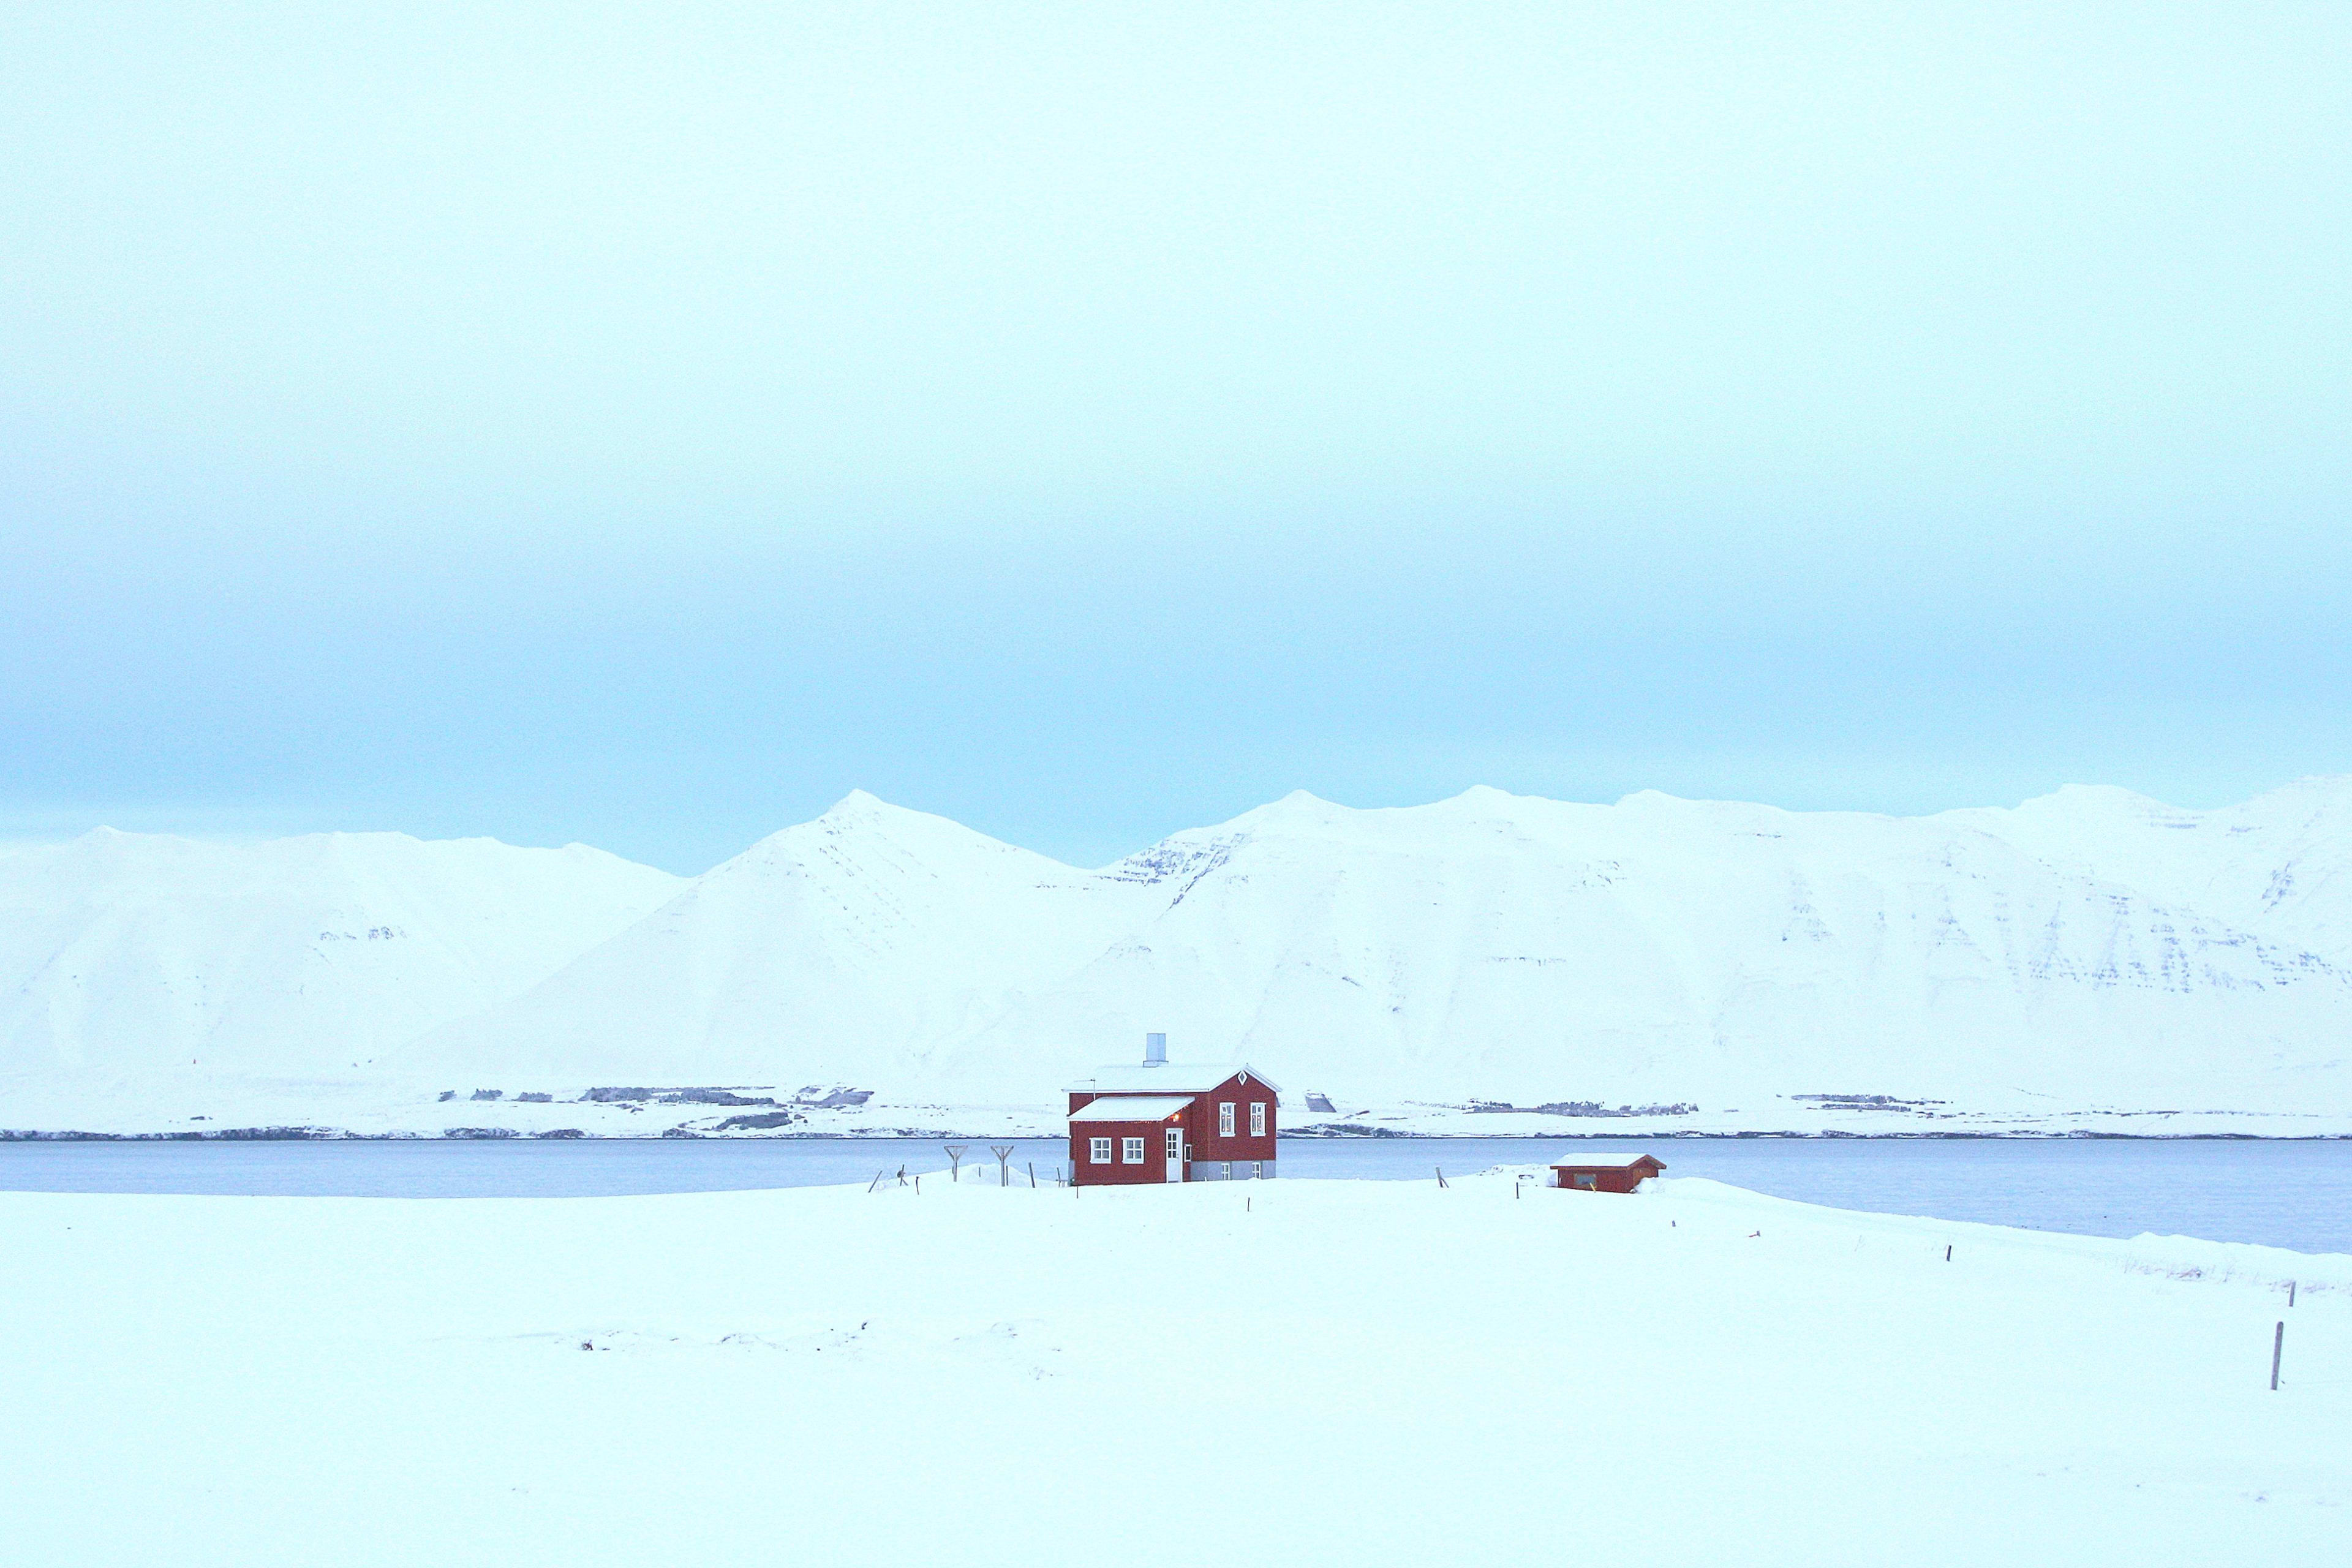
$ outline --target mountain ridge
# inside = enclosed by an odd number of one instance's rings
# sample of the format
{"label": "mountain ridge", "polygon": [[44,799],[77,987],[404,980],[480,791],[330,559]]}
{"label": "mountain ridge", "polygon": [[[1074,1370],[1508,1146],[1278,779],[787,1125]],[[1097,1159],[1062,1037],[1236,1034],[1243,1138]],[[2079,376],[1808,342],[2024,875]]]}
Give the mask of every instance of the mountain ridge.
{"label": "mountain ridge", "polygon": [[485,838],[426,841],[398,834],[314,834],[239,844],[100,828],[62,844],[30,847],[0,861],[0,1061],[17,1073],[46,1067],[128,1077],[206,1065],[248,1071],[359,1069],[427,1028],[533,984],[580,949],[640,917],[678,879],[586,846],[526,850]]}
{"label": "mountain ridge", "polygon": [[[2131,1097],[2136,1080],[2189,1089],[2219,1077],[2234,1095],[2275,1103],[2246,1058],[2312,1058],[2328,1010],[2348,999],[2345,968],[2282,934],[2250,930],[2011,841],[1997,816],[1811,814],[1643,792],[1612,807],[1476,789],[1428,805],[1358,811],[1298,793],[1087,872],[871,797],[771,839],[708,874],[746,900],[719,922],[672,908],[673,937],[727,953],[756,925],[826,955],[824,972],[785,983],[764,958],[716,959],[753,984],[718,995],[678,983],[675,963],[646,968],[645,933],[625,931],[497,1012],[440,1030],[418,1053],[437,1061],[499,1060],[516,1039],[565,1040],[599,1071],[757,1073],[877,1082],[909,1092],[1002,1098],[1060,1058],[1153,1024],[1213,1049],[1286,1056],[1310,1076],[1383,1095],[1686,1098],[1769,1089],[1774,1058],[1817,1079],[1859,1076],[1911,1091],[1982,1092],[2016,1076]],[[768,905],[780,879],[821,880],[833,907]],[[2089,1062],[2081,1071],[2049,1072],[2034,1055],[2044,1036]],[[963,929],[977,921],[1018,935],[1017,955]],[[910,824],[939,863],[901,864]],[[514,1070],[561,1071],[561,1052],[522,1056]],[[751,872],[751,857],[786,852],[813,858]],[[1894,1041],[1884,1063],[1856,1055],[1874,1033]],[[625,1039],[598,1026],[616,1006],[633,1016]],[[1717,906],[1736,896],[1748,918],[1727,928]]]}
{"label": "mountain ridge", "polygon": [[[676,879],[578,845],[560,851],[383,835],[316,835],[238,847],[138,835],[87,836],[78,883],[71,852],[0,858],[0,1040],[10,1073],[227,1070],[402,1083],[856,1083],[896,1103],[1026,1104],[1145,1027],[1165,1028],[1194,1054],[1248,1055],[1291,1081],[1372,1103],[1747,1103],[1836,1090],[1978,1108],[2042,1100],[2136,1114],[2184,1106],[2332,1115],[2352,1097],[2342,1020],[2352,1013],[2352,778],[2312,777],[2214,811],[2189,812],[2103,786],[2073,786],[2011,806],[1928,814],[1814,813],[1638,791],[1611,805],[1555,801],[1479,785],[1426,805],[1356,809],[1300,792],[1084,869],[858,790],[695,878]],[[135,869],[199,862],[197,888],[109,889],[91,866],[112,855]],[[98,994],[58,957],[88,953],[138,996]],[[124,1031],[199,1047],[191,1069],[124,1040]],[[294,908],[312,926],[290,983],[284,934]],[[387,965],[387,953],[430,952],[431,963]]]}

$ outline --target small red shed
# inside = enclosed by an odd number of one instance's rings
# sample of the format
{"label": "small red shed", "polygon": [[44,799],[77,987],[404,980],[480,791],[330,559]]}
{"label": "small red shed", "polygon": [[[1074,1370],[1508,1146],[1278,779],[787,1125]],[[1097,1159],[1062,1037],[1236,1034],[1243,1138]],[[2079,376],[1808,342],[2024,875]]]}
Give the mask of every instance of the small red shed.
{"label": "small red shed", "polygon": [[1652,1155],[1611,1152],[1589,1154],[1575,1160],[1552,1164],[1555,1187],[1612,1193],[1633,1193],[1644,1179],[1662,1173],[1667,1166]]}
{"label": "small red shed", "polygon": [[1164,1036],[1149,1036],[1142,1065],[1102,1067],[1067,1090],[1070,1161],[1076,1184],[1154,1184],[1210,1180],[1265,1179],[1276,1176],[1278,1089],[1246,1064],[1198,1067],[1166,1062]]}

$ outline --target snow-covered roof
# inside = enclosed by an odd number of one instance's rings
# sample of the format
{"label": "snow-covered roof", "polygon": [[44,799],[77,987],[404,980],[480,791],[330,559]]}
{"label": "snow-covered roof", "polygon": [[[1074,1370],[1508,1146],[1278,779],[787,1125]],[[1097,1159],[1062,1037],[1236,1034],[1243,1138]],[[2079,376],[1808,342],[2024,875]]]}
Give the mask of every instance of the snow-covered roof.
{"label": "snow-covered roof", "polygon": [[1145,1093],[1155,1091],[1196,1094],[1215,1089],[1239,1074],[1247,1074],[1253,1080],[1278,1092],[1280,1088],[1244,1063],[1211,1064],[1203,1065],[1171,1063],[1150,1067],[1134,1064],[1119,1064],[1096,1068],[1088,1079],[1068,1086],[1071,1092],[1116,1093]]}
{"label": "snow-covered roof", "polygon": [[1583,1153],[1549,1162],[1554,1168],[1623,1168],[1646,1159],[1655,1162],[1663,1168],[1664,1163],[1654,1155],[1636,1152],[1605,1152]]}
{"label": "snow-covered roof", "polygon": [[1071,1122],[1118,1122],[1159,1121],[1193,1104],[1193,1096],[1114,1096],[1095,1100],[1068,1116]]}

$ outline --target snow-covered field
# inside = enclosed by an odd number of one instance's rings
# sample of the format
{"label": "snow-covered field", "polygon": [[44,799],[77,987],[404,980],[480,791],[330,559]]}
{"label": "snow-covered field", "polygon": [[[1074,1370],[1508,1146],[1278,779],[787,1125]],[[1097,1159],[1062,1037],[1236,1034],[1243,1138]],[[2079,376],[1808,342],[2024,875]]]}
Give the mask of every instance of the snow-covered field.
{"label": "snow-covered field", "polygon": [[[419,1201],[0,1194],[9,1289],[0,1295],[0,1508],[13,1560],[47,1563],[2218,1563],[2343,1561],[2352,1551],[2352,1259],[2187,1240],[2109,1241],[1819,1209],[1684,1179],[1628,1197],[1528,1190],[1499,1173],[1436,1184],[1284,1182],[1112,1191],[946,1184],[617,1199]],[[2284,1387],[2268,1390],[2273,1323],[2287,1321]]]}

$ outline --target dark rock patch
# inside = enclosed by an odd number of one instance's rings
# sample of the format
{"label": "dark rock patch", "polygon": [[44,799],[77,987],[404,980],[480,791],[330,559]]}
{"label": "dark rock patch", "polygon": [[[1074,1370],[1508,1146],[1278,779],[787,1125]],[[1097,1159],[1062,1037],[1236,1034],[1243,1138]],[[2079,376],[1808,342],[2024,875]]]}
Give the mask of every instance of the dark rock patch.
{"label": "dark rock patch", "polygon": [[802,1119],[793,1112],[781,1110],[768,1112],[730,1116],[719,1123],[716,1131],[722,1131],[732,1130],[768,1130],[788,1125]]}
{"label": "dark rock patch", "polygon": [[772,1098],[741,1096],[728,1089],[687,1087],[661,1088],[592,1088],[582,1098],[585,1103],[621,1103],[649,1100],[664,1104],[705,1104],[723,1106],[773,1106],[778,1102]]}
{"label": "dark rock patch", "polygon": [[1508,1113],[1538,1114],[1574,1118],[1621,1118],[1696,1114],[1699,1109],[1698,1105],[1682,1102],[1609,1107],[1598,1101],[1559,1101],[1524,1107],[1507,1102],[1474,1100],[1463,1109],[1472,1113]]}

